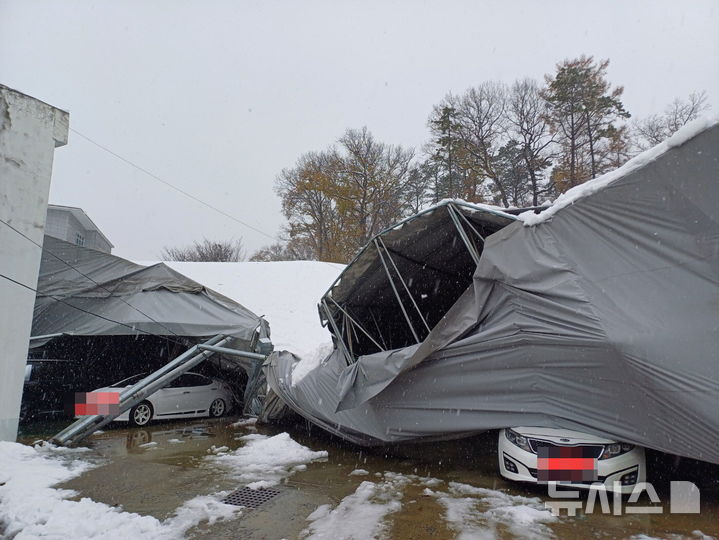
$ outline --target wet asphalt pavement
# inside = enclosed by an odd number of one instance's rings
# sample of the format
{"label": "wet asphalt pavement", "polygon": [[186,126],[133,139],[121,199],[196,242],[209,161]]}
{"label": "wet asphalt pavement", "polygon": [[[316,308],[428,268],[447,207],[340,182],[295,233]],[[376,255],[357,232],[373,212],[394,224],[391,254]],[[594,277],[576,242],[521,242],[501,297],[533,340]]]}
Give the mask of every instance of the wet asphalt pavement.
{"label": "wet asphalt pavement", "polygon": [[[308,525],[306,518],[320,505],[335,505],[353,493],[363,481],[380,481],[386,472],[439,479],[442,485],[455,482],[550,501],[544,488],[505,481],[497,475],[496,431],[471,438],[448,442],[365,449],[345,443],[308,424],[289,426],[232,426],[236,416],[214,420],[203,419],[161,423],[142,428],[129,428],[120,424],[93,435],[84,443],[92,450],[81,457],[97,461],[99,466],[59,487],[76,490],[79,495],[133,512],[166,518],[185,501],[195,496],[233,490],[243,485],[229,476],[226,470],[209,465],[206,458],[212,447],[226,446],[233,451],[244,444],[240,437],[249,433],[272,435],[286,431],[298,442],[314,450],[326,450],[329,454],[328,461],[308,464],[307,469],[291,476],[278,487],[280,494],[266,503],[234,520],[200,525],[189,531],[189,536],[197,538],[298,538]],[[662,501],[660,514],[602,515],[598,508],[591,514],[580,512],[574,517],[563,516],[541,531],[511,527],[501,522],[491,524],[492,535],[500,538],[535,537],[579,538],[629,538],[640,535],[658,538],[702,538],[697,531],[709,536],[719,536],[719,467],[685,460],[677,465],[667,456],[649,454],[649,480],[653,482]],[[456,538],[461,531],[448,522],[446,508],[419,483],[411,482],[402,488],[401,509],[387,516],[386,536],[390,538]],[[667,513],[669,480],[691,480],[699,486],[701,493],[701,514],[671,514]],[[30,443],[53,434],[58,425],[30,425],[22,428],[20,442]],[[354,469],[364,469],[370,474],[363,476],[349,475]],[[644,496],[637,504],[649,504]]]}

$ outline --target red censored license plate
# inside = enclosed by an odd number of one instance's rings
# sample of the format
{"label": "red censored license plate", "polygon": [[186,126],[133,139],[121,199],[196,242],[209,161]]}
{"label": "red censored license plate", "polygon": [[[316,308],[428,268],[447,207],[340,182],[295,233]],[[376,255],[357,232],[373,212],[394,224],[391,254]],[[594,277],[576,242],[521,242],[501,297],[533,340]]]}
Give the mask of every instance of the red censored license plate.
{"label": "red censored license plate", "polygon": [[119,414],[120,392],[90,392],[88,393],[75,393],[74,410],[74,416],[81,416]]}
{"label": "red censored license plate", "polygon": [[537,449],[538,458],[537,469],[537,479],[541,482],[548,482],[552,481],[565,482],[590,483],[598,480],[597,467],[597,461],[591,449],[582,447],[574,447],[542,446]]}

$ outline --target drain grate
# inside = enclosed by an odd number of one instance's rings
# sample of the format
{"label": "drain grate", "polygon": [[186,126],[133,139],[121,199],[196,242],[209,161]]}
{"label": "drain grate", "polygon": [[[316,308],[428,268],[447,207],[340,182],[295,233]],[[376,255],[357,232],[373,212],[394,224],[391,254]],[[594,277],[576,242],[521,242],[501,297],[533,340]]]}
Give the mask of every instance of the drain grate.
{"label": "drain grate", "polygon": [[232,491],[222,502],[222,503],[251,508],[257,508],[274,497],[281,493],[279,491],[265,488],[253,489],[245,487]]}

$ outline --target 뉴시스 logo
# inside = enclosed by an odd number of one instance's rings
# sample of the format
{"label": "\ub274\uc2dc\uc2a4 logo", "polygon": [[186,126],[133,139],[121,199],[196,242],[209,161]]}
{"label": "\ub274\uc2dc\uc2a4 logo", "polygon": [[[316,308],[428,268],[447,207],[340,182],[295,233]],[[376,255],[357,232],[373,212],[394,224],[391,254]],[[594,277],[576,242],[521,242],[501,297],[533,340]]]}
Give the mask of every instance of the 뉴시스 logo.
{"label": "\ub274\uc2dc\uc2a4 logo", "polygon": [[[615,515],[630,514],[655,514],[664,512],[664,506],[657,506],[661,501],[653,485],[647,482],[640,482],[635,485],[625,505],[623,505],[621,482],[613,482],[612,490],[607,490],[605,484],[598,481],[597,459],[589,454],[589,450],[583,447],[561,447],[547,446],[538,448],[537,473],[538,482],[548,484],[548,495],[556,500],[546,502],[545,506],[550,509],[553,515],[560,515],[562,510],[566,510],[568,516],[575,516],[577,511],[582,508],[583,501],[579,500],[579,490],[557,490],[557,485],[569,485],[574,482],[590,485],[583,513],[593,513],[598,498],[602,513]],[[688,481],[672,481],[670,485],[669,513],[700,513],[700,492],[696,485]],[[642,492],[646,492],[652,505],[646,506],[635,506]],[[609,503],[608,491],[613,493],[613,505]]]}
{"label": "\ub274\uc2dc\uc2a4 logo", "polygon": [[[610,514],[618,516],[625,514],[662,514],[666,510],[664,505],[656,506],[662,502],[652,484],[647,482],[637,483],[634,487],[625,505],[620,490],[621,486],[620,482],[614,482],[612,492],[612,502],[610,506],[608,491],[603,483],[598,482],[591,484],[586,500],[584,510],[585,514],[593,513],[598,499],[602,514]],[[668,511],[672,514],[700,514],[700,493],[698,488],[694,483],[687,481],[670,481],[670,498]],[[580,495],[578,490],[557,490],[557,482],[548,482],[548,495],[556,500],[545,502],[545,507],[551,510],[553,516],[561,515],[561,511],[565,509],[568,516],[575,516],[577,511],[582,509],[583,501],[578,500]],[[642,492],[646,492],[652,505],[640,506],[636,504]]]}

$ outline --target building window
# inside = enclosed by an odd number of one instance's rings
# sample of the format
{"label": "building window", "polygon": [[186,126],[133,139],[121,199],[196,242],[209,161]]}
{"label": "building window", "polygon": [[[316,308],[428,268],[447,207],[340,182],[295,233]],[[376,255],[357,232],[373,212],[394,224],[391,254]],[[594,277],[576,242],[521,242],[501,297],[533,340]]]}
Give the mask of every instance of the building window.
{"label": "building window", "polygon": [[75,238],[75,244],[80,246],[84,246],[85,244],[85,240],[84,236],[80,233],[76,231]]}

